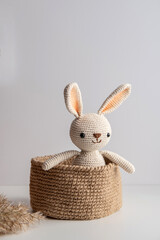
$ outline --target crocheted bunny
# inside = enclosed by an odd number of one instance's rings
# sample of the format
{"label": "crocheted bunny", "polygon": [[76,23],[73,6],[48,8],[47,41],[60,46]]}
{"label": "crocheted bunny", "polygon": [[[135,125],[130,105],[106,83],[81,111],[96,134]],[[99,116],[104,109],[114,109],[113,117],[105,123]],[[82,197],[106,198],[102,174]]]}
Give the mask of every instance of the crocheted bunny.
{"label": "crocheted bunny", "polygon": [[82,152],[74,151],[75,150],[63,152],[55,155],[42,164],[43,170],[48,170],[55,166],[61,162],[75,156],[73,163],[75,165],[86,166],[91,167],[104,166],[105,162],[104,157],[108,159],[112,162],[118,165],[122,168],[129,173],[134,173],[135,169],[133,165],[122,157],[115,153],[108,151],[104,151],[100,152],[99,150],[106,145],[109,141],[111,137],[111,127],[108,121],[104,116],[104,114],[110,113],[118,107],[129,95],[131,91],[131,84],[125,84],[120,86],[107,98],[99,109],[98,114],[94,113],[84,114],[82,112],[83,109],[81,93],[77,83],[69,83],[64,90],[65,103],[68,110],[71,113],[76,117],[73,121],[70,128],[70,136],[72,141]]}

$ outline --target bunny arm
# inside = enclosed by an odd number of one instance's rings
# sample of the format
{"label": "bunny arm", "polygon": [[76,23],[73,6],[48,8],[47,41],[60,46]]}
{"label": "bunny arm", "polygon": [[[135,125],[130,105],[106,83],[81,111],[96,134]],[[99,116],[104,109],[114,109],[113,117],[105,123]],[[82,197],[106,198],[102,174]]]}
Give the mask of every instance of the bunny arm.
{"label": "bunny arm", "polygon": [[122,157],[115,153],[108,151],[102,151],[101,154],[112,162],[118,165],[122,168],[127,172],[129,173],[133,173],[135,172],[135,168],[130,162],[126,160]]}
{"label": "bunny arm", "polygon": [[52,168],[65,160],[66,160],[72,157],[81,154],[78,151],[74,150],[69,150],[71,151],[67,151],[57,154],[56,154],[51,158],[46,161],[42,164],[42,169],[44,170],[48,170]]}

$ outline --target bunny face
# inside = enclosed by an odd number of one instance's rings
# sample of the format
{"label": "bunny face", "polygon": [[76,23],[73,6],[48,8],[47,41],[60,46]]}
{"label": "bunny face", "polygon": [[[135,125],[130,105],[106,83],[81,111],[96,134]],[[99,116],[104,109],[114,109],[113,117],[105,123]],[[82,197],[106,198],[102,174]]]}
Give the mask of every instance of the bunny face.
{"label": "bunny face", "polygon": [[72,141],[76,146],[82,150],[87,151],[91,151],[98,150],[105,146],[109,141],[111,136],[111,127],[107,119],[102,115],[97,114],[93,113],[89,113],[81,116],[77,118],[72,122],[70,130],[70,136]]}
{"label": "bunny face", "polygon": [[73,114],[76,118],[71,125],[70,132],[70,136],[72,141],[76,146],[82,150],[87,151],[92,151],[100,149],[106,145],[109,142],[111,134],[111,129],[110,125],[108,121],[103,115],[113,111],[128,97],[131,91],[131,87],[130,84],[125,84],[120,86],[114,91],[106,99],[100,108],[97,115],[96,113],[82,114],[83,107],[81,93],[79,88],[76,83],[72,83],[68,84],[64,90],[64,94],[65,102],[67,108],[69,112]]}

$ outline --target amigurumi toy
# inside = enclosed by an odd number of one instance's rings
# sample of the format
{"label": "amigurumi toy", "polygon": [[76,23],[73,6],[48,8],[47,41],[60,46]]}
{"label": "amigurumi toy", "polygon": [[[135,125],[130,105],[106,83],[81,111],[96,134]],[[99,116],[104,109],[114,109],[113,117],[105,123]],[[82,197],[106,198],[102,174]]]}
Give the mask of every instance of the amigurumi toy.
{"label": "amigurumi toy", "polygon": [[68,110],[71,113],[76,117],[73,121],[70,128],[70,136],[73,143],[81,150],[80,152],[73,150],[60,153],[55,155],[51,158],[44,162],[42,165],[43,170],[48,170],[52,168],[61,162],[66,160],[75,156],[73,163],[75,165],[85,166],[92,167],[102,166],[106,164],[104,158],[105,157],[110,161],[118,165],[122,168],[129,173],[134,173],[135,169],[133,165],[122,157],[115,153],[108,151],[98,151],[108,143],[111,137],[111,127],[108,121],[103,115],[113,111],[128,97],[131,91],[131,84],[125,84],[118,87],[104,102],[100,108],[97,114],[95,113],[83,114],[82,111],[83,109],[81,93],[77,83],[70,83],[65,87],[64,92],[65,103]]}

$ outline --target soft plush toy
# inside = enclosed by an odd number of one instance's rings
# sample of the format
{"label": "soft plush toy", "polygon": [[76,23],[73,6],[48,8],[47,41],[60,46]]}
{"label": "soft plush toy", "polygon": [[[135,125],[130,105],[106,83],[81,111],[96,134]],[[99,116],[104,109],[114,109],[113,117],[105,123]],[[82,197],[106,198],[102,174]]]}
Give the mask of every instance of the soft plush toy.
{"label": "soft plush toy", "polygon": [[66,160],[75,156],[73,163],[75,165],[85,166],[92,167],[102,166],[106,164],[104,158],[104,157],[114,163],[118,165],[122,168],[129,173],[134,173],[135,169],[133,165],[122,157],[115,153],[108,151],[98,151],[108,143],[111,137],[111,127],[108,121],[104,116],[104,114],[107,114],[115,110],[129,95],[131,91],[131,84],[125,84],[120,86],[107,98],[99,109],[98,114],[94,113],[84,114],[82,112],[83,109],[81,93],[77,83],[69,83],[64,90],[65,103],[68,110],[71,113],[76,117],[73,121],[70,128],[70,135],[72,142],[82,151],[80,152],[74,150],[63,152],[55,155],[50,159],[44,162],[42,166],[43,170],[48,170],[52,168],[61,162]]}

